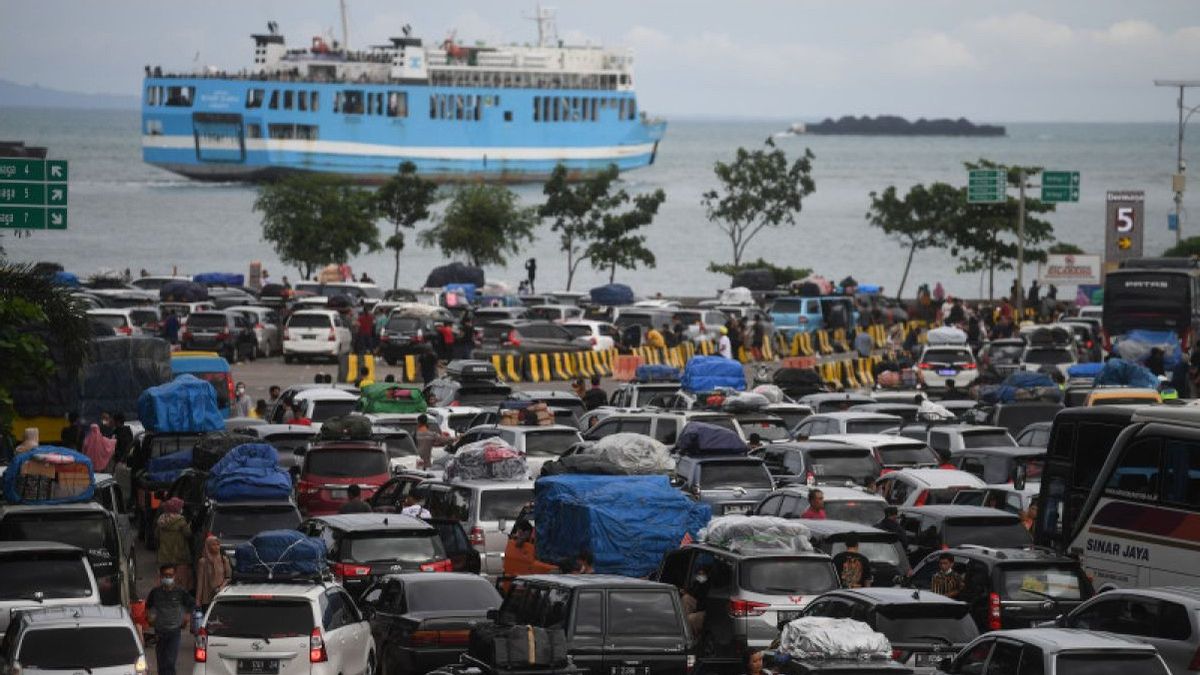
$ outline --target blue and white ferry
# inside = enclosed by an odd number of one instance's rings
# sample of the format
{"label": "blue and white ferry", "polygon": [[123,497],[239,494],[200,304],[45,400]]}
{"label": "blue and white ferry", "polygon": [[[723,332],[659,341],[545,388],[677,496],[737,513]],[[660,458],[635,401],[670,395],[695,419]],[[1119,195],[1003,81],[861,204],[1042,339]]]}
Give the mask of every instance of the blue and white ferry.
{"label": "blue and white ferry", "polygon": [[622,171],[652,165],[666,125],[638,110],[631,53],[591,46],[564,46],[553,34],[553,15],[538,9],[538,45],[466,46],[449,37],[437,46],[426,45],[405,26],[401,36],[362,51],[351,50],[327,37],[314,37],[309,48],[289,49],[273,21],[265,34],[254,34],[253,67],[235,74],[210,70],[201,73],[171,74],[149,67],[143,84],[142,129],[143,161],[191,178],[209,180],[262,180],[297,171],[347,175],[361,182],[385,181],[403,161],[412,161],[423,175],[441,180],[482,179],[513,182],[544,179],[559,162],[565,164],[576,178],[615,163]]}

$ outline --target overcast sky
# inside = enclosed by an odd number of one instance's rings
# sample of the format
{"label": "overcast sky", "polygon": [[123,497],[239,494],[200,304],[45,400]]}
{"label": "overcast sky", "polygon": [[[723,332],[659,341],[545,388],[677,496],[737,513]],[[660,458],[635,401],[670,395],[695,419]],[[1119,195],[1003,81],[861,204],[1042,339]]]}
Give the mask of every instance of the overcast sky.
{"label": "overcast sky", "polygon": [[[807,119],[829,115],[894,113],[910,116],[964,116],[983,121],[1173,121],[1174,94],[1151,86],[1154,78],[1200,78],[1200,0],[1059,0],[990,2],[976,0],[548,0],[557,10],[559,35],[567,41],[633,47],[642,109],[666,115]],[[3,0],[0,79],[76,91],[136,95],[144,63],[182,70],[198,63],[236,70],[249,64],[252,46],[248,35],[275,19],[292,46],[306,45],[314,34],[340,26],[336,0]],[[532,2],[447,0],[428,2],[349,0],[351,46],[382,42],[409,22],[417,35],[438,43],[454,28],[462,41],[533,41]]]}

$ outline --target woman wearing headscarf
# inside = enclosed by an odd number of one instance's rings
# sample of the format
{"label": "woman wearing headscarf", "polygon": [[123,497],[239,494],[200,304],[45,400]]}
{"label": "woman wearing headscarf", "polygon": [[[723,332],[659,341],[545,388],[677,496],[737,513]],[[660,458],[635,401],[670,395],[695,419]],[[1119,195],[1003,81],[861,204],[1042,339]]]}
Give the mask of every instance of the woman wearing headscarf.
{"label": "woman wearing headscarf", "polygon": [[82,444],[82,451],[91,461],[95,472],[104,473],[108,468],[115,451],[116,440],[103,435],[98,424],[91,424],[89,431]]}
{"label": "woman wearing headscarf", "polygon": [[192,591],[194,587],[193,580],[192,554],[190,548],[192,533],[186,518],[182,515],[183,501],[176,497],[163,502],[160,514],[156,522],[157,548],[157,561],[159,566],[172,565],[176,567],[176,584],[185,590]]}
{"label": "woman wearing headscarf", "polygon": [[230,562],[221,549],[220,541],[216,536],[210,535],[205,540],[204,549],[197,561],[196,568],[196,601],[199,606],[206,607],[212,600],[218,591],[230,582],[232,572]]}

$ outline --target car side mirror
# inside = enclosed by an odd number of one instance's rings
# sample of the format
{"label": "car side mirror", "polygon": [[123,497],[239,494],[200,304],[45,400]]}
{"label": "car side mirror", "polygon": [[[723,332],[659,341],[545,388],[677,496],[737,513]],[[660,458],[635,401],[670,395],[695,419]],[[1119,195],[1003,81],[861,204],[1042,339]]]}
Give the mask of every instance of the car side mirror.
{"label": "car side mirror", "polygon": [[1017,465],[1013,484],[1014,490],[1020,491],[1025,488],[1027,480],[1027,469],[1026,465],[1022,463]]}

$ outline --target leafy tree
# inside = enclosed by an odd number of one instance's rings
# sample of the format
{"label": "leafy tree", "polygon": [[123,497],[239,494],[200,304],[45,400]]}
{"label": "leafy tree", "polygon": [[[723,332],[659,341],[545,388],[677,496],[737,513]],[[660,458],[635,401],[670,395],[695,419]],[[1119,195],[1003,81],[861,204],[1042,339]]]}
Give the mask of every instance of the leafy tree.
{"label": "leafy tree", "polygon": [[341,264],[363,251],[380,251],[375,199],[371,193],[340,178],[319,175],[299,174],[262,187],[253,208],[262,213],[263,238],[271,243],[282,261],[298,267],[303,277],[307,279],[321,267],[332,263]]}
{"label": "leafy tree", "polygon": [[[957,272],[964,273],[987,271],[989,278],[989,298],[994,298],[994,275],[996,270],[1013,270],[1018,253],[1017,228],[1019,204],[1016,198],[1009,196],[1003,204],[967,204],[963,192],[963,217],[950,228],[948,241],[952,255],[958,258]],[[1025,203],[1025,262],[1046,261],[1046,250],[1037,247],[1053,240],[1053,226],[1047,221],[1037,218],[1036,214],[1054,212],[1055,204],[1032,198],[1027,191]],[[968,170],[979,169],[1006,168],[1008,185],[1019,188],[1019,166],[1002,167],[985,158],[975,162],[964,163]],[[1023,167],[1027,181],[1042,171],[1042,167]]]}
{"label": "leafy tree", "polygon": [[534,228],[537,221],[536,209],[519,206],[517,195],[502,185],[472,184],[457,188],[439,224],[421,233],[418,238],[423,246],[439,248],[446,257],[461,255],[476,267],[491,264],[505,266],[508,255],[520,252],[522,241],[532,241]]}
{"label": "leafy tree", "polygon": [[940,182],[927,187],[919,184],[909,189],[908,193],[901,198],[894,186],[889,186],[880,194],[870,192],[871,205],[866,217],[869,223],[882,229],[884,233],[907,249],[908,253],[901,281],[895,297],[902,297],[903,292],[915,253],[919,250],[944,246],[952,225],[962,217],[962,207],[964,200],[962,189]]}
{"label": "leafy tree", "polygon": [[1168,257],[1188,257],[1200,255],[1200,237],[1191,237],[1182,240],[1177,244],[1164,251],[1163,256]]}
{"label": "leafy tree", "polygon": [[1086,254],[1084,250],[1078,246],[1067,242],[1057,242],[1047,249],[1047,254],[1064,255],[1079,255]]}
{"label": "leafy tree", "polygon": [[604,170],[584,181],[573,183],[569,182],[567,168],[559,163],[542,189],[547,201],[538,207],[538,217],[552,221],[551,230],[559,235],[560,249],[567,257],[567,277],[566,290],[570,291],[578,266],[588,259],[588,242],[599,232],[605,212],[612,209],[621,195],[625,195],[623,189],[615,194],[609,194],[618,174],[617,165],[610,165]]}
{"label": "leafy tree", "polygon": [[813,271],[809,268],[800,268],[788,266],[779,266],[760,258],[752,262],[743,263],[739,265],[727,264],[718,264],[714,262],[710,262],[707,269],[711,273],[727,275],[733,277],[744,271],[764,269],[772,273],[775,286],[783,286],[810,276]]}
{"label": "leafy tree", "polygon": [[634,233],[651,222],[665,198],[664,191],[659,189],[652,193],[636,195],[632,199],[632,208],[619,214],[610,211],[629,202],[631,198],[622,190],[607,200],[609,204],[602,216],[599,229],[594,232],[592,242],[585,251],[585,256],[591,260],[593,267],[599,270],[609,269],[609,284],[614,281],[617,268],[631,269],[640,263],[649,267],[656,267],[655,255],[645,247],[645,236]]}
{"label": "leafy tree", "polygon": [[729,238],[733,251],[733,265],[739,265],[749,242],[765,228],[783,225],[794,225],[801,210],[803,198],[815,191],[815,184],[811,176],[813,153],[806,148],[804,155],[789,165],[785,153],[768,138],[764,149],[750,151],[739,147],[732,163],[716,162],[713,168],[721,187],[704,193],[701,202],[705,208],[708,219],[716,224]]}
{"label": "leafy tree", "polygon": [[394,251],[395,264],[394,268],[393,289],[398,286],[400,255],[405,245],[405,238],[401,228],[412,229],[418,222],[428,219],[430,215],[430,207],[437,199],[437,187],[435,183],[419,176],[415,164],[406,160],[399,167],[398,172],[379,188],[375,196],[379,214],[393,224],[393,233],[384,243],[384,247]]}
{"label": "leafy tree", "polygon": [[[77,371],[84,361],[90,335],[85,309],[72,298],[67,288],[54,283],[50,275],[34,271],[31,265],[0,263],[0,363],[6,364],[0,370],[0,434],[9,435],[15,415],[13,393],[16,389],[39,386],[53,379],[56,369],[61,368],[69,372]],[[56,347],[56,354],[52,356],[51,345]]]}

